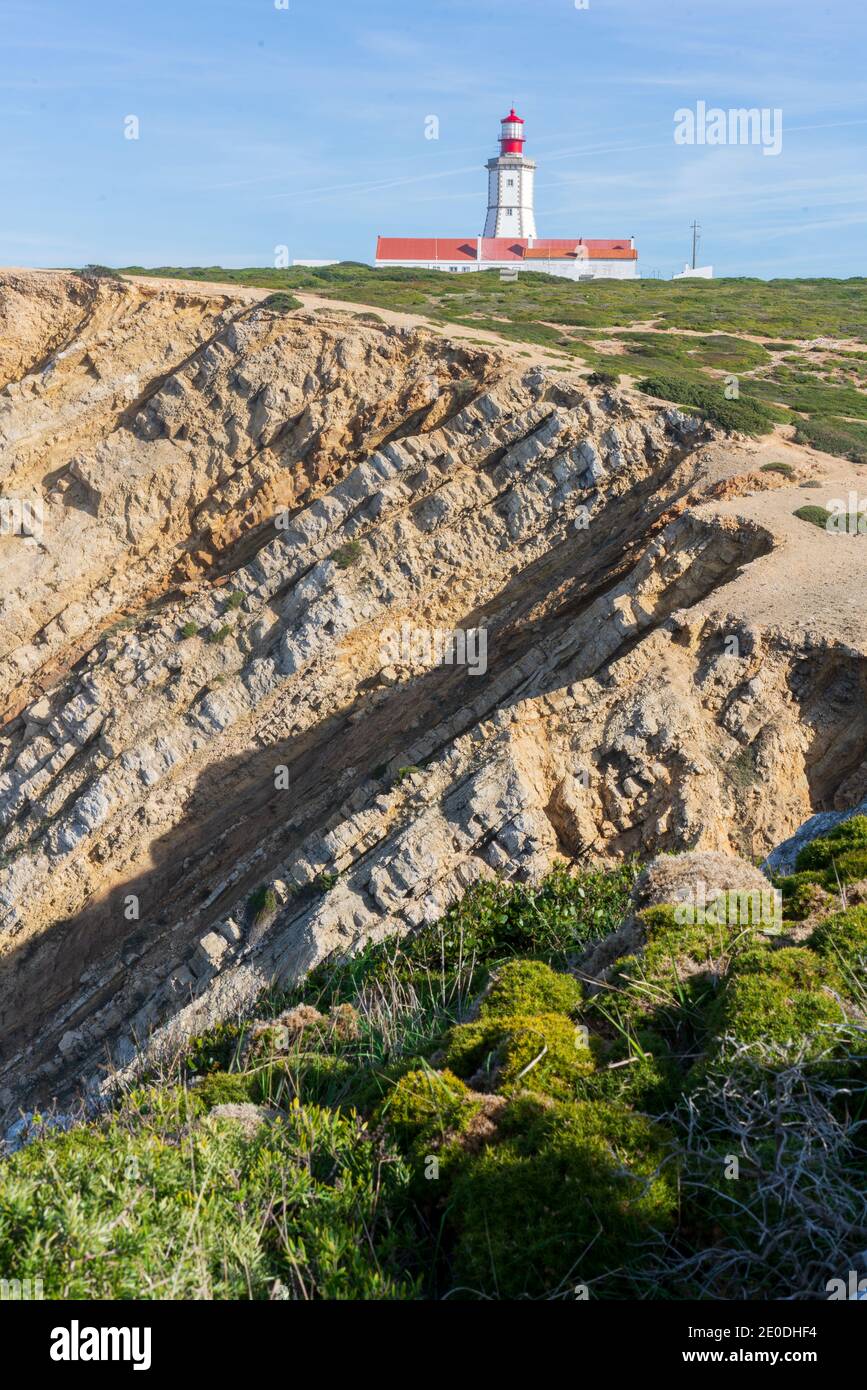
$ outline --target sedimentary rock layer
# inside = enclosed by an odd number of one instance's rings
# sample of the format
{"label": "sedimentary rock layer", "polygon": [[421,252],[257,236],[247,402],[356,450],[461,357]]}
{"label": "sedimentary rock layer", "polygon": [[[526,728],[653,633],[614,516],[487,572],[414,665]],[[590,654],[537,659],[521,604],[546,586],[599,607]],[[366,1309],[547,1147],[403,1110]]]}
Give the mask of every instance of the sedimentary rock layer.
{"label": "sedimentary rock layer", "polygon": [[[480,875],[535,878],[557,858],[605,860],[683,847],[762,855],[813,811],[847,807],[867,793],[862,538],[823,534],[792,516],[806,479],[846,495],[853,467],[774,440],[794,463],[795,481],[757,471],[761,446],[727,439],[669,406],[427,333],[326,313],[282,315],[243,297],[24,272],[0,280],[5,389],[0,394],[0,490],[42,505],[39,534],[0,536],[0,700],[0,1111],[99,1087],[104,1067],[249,1002],[271,978],[294,978],[328,954],[434,919]],[[439,638],[454,631],[483,633],[483,660],[438,665]]]}

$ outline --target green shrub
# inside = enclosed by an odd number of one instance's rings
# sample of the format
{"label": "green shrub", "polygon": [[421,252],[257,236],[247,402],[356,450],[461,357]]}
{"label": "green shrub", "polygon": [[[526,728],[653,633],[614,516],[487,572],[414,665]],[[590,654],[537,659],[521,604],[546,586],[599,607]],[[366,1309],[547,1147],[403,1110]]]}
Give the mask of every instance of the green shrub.
{"label": "green shrub", "polygon": [[796,509],[793,514],[800,519],[825,530],[832,514],[822,507],[815,505],[809,504]]}
{"label": "green shrub", "polygon": [[588,1002],[589,1011],[611,1020],[634,1036],[641,1027],[653,1027],[668,1045],[685,1047],[704,1026],[702,1008],[716,997],[719,976],[735,953],[748,949],[756,939],[753,932],[745,929],[738,921],[677,922],[675,906],[665,904],[645,909],[638,917],[646,941],[640,954],[623,957],[616,963],[612,978],[616,993],[603,992]]}
{"label": "green shrub", "polygon": [[663,1115],[681,1102],[689,1060],[674,1053],[665,1039],[651,1028],[638,1027],[631,1038],[618,1037],[607,1041],[604,1050],[598,1037],[591,1039],[597,1068],[576,1078],[572,1093],[575,1099],[590,1101],[615,1101],[629,1105],[641,1113]]}
{"label": "green shrub", "polygon": [[384,1153],[357,1118],[309,1107],[260,1128],[248,1139],[239,1125],[197,1125],[191,1096],[173,1091],[163,1096],[154,1114],[124,1112],[103,1124],[77,1127],[66,1134],[50,1134],[4,1161],[0,1170],[0,1269],[14,1271],[17,1278],[42,1278],[46,1297],[57,1299],[269,1299],[278,1279],[294,1298],[388,1299],[413,1297],[417,1287],[405,1271],[418,1237],[407,1210],[408,1168],[396,1155]]}
{"label": "green shrub", "polygon": [[236,589],[229,594],[226,605],[228,611],[240,609],[246,597],[244,591]]}
{"label": "green shrub", "polygon": [[750,435],[761,435],[769,432],[779,415],[773,408],[749,396],[741,395],[739,399],[730,400],[725,397],[722,386],[698,384],[686,378],[659,375],[638,381],[637,386],[642,392],[675,402],[682,407],[696,412],[705,419],[727,432],[740,432]]}
{"label": "green shrub", "polygon": [[782,896],[784,917],[789,920],[801,921],[810,916],[812,912],[834,901],[821,883],[825,874],[821,871],[809,871],[786,876],[780,880],[778,885]]}
{"label": "green shrub", "polygon": [[478,1100],[473,1097],[464,1082],[448,1070],[436,1071],[429,1067],[410,1071],[397,1082],[380,1112],[393,1139],[418,1155],[442,1143],[448,1134],[465,1130],[479,1108]]}
{"label": "green shrub", "polygon": [[777,473],[789,479],[795,476],[795,471],[791,464],[781,462],[771,462],[761,466],[761,471]]}
{"label": "green shrub", "polygon": [[284,314],[303,307],[302,302],[293,295],[284,291],[280,291],[267,296],[261,303],[260,307],[275,313]]}
{"label": "green shrub", "polygon": [[197,635],[199,631],[198,625],[194,621],[190,620],[181,627],[181,635],[184,639],[188,639]]}
{"label": "green shrub", "polygon": [[221,644],[231,632],[231,627],[227,625],[223,625],[215,630],[209,630],[206,636],[206,641],[210,644]]}
{"label": "green shrub", "polygon": [[237,1056],[245,1033],[245,1025],[233,1021],[217,1024],[206,1032],[191,1039],[183,1058],[183,1068],[187,1073],[198,1074],[227,1071]]}
{"label": "green shrub", "polygon": [[399,768],[397,772],[395,780],[398,785],[411,776],[422,771],[422,769],[416,765],[407,765]]}
{"label": "green shrub", "polygon": [[260,922],[275,912],[279,906],[279,901],[273,888],[267,885],[262,885],[250,895],[247,904],[248,917],[253,922]]}
{"label": "green shrub", "polygon": [[833,862],[825,872],[825,884],[831,890],[835,889],[839,884],[847,884],[862,880],[867,879],[867,846],[844,851]]}
{"label": "green shrub", "polygon": [[361,542],[353,539],[335,551],[332,558],[339,569],[344,570],[349,568],[358,562],[363,552]]}
{"label": "green shrub", "polygon": [[625,864],[612,871],[587,870],[575,875],[559,865],[537,887],[492,880],[480,881],[438,922],[401,943],[413,967],[420,970],[438,968],[472,958],[481,966],[513,955],[562,956],[615,929],[623,918],[638,869],[632,864]]}
{"label": "green shrub", "polygon": [[83,276],[90,279],[105,279],[119,281],[123,278],[119,271],[101,264],[87,264],[79,273]]}
{"label": "green shrub", "polygon": [[798,419],[795,435],[796,442],[857,463],[867,463],[867,427],[863,423],[837,418],[812,416],[808,419]]}
{"label": "green shrub", "polygon": [[337,884],[339,877],[338,873],[323,871],[317,875],[313,881],[312,886],[315,891],[323,894],[329,892]]}

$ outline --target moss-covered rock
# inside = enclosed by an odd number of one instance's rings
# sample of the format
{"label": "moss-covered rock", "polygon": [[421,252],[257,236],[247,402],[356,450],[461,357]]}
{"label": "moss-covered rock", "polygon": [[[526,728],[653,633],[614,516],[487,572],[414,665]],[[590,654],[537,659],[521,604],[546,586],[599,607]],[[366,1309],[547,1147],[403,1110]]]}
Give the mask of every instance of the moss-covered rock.
{"label": "moss-covered rock", "polygon": [[582,992],[578,983],[572,976],[554,970],[543,962],[531,960],[513,960],[500,967],[493,978],[491,986],[481,1005],[480,1012],[483,1017],[540,1013],[558,1013],[571,1014],[578,1010],[582,1002]]}
{"label": "moss-covered rock", "polygon": [[861,985],[862,993],[867,984],[867,904],[862,904],[831,915],[823,919],[810,937],[810,944],[823,958],[832,962],[839,968],[848,987]]}
{"label": "moss-covered rock", "polygon": [[448,1218],[455,1240],[453,1275],[457,1287],[498,1298],[542,1297],[626,1266],[641,1241],[652,1232],[670,1227],[677,1211],[676,1176],[666,1133],[650,1120],[616,1104],[576,1102],[554,1103],[527,1096],[511,1101],[499,1115],[495,1139],[464,1163],[452,1184]]}
{"label": "moss-covered rock", "polygon": [[833,895],[823,886],[824,871],[810,870],[789,875],[778,881],[782,897],[784,919],[792,921],[802,921],[816,912],[833,905],[834,901]]}
{"label": "moss-covered rock", "polygon": [[647,1113],[662,1113],[678,1102],[683,1089],[685,1062],[673,1052],[667,1041],[652,1029],[641,1028],[627,1041],[620,1036],[603,1051],[598,1047],[597,1068],[583,1076],[574,1084],[575,1099],[621,1101]]}
{"label": "moss-covered rock", "polygon": [[773,1045],[791,1048],[809,1057],[825,1053],[833,1039],[833,1027],[847,1020],[839,997],[843,982],[836,968],[810,948],[790,947],[774,950],[765,946],[756,948],[741,956],[727,978],[719,999],[709,1012],[708,1019],[712,1046],[720,1047],[727,1036],[737,1044]]}
{"label": "moss-covered rock", "polygon": [[436,1071],[428,1067],[408,1072],[398,1081],[383,1106],[381,1114],[390,1135],[398,1144],[416,1154],[441,1146],[446,1137],[464,1132],[479,1109],[479,1103],[462,1080],[448,1070]]}
{"label": "moss-covered rock", "polygon": [[867,816],[855,816],[838,824],[826,835],[813,840],[798,853],[794,873],[780,879],[779,884],[783,899],[785,917],[790,920],[802,920],[816,912],[840,902],[840,888],[867,879]]}
{"label": "moss-covered rock", "polygon": [[227,1104],[242,1104],[258,1098],[255,1078],[245,1073],[214,1072],[203,1077],[193,1090],[194,1099],[208,1110],[218,1105]]}
{"label": "moss-covered rock", "polygon": [[867,879],[867,846],[859,846],[848,849],[836,856],[825,872],[825,883],[827,888],[833,892],[838,883],[844,885]]}
{"label": "moss-covered rock", "polygon": [[470,1079],[476,1088],[510,1094],[525,1088],[553,1096],[566,1097],[574,1095],[578,1078],[592,1071],[595,1065],[586,1028],[571,1021],[566,1015],[557,1013],[493,1014],[453,1028],[446,1043],[446,1063],[457,1075]]}
{"label": "moss-covered rock", "polygon": [[839,823],[824,836],[815,839],[801,849],[797,856],[795,868],[799,871],[831,868],[833,862],[848,852],[855,850],[867,851],[867,816],[860,815],[852,817]]}

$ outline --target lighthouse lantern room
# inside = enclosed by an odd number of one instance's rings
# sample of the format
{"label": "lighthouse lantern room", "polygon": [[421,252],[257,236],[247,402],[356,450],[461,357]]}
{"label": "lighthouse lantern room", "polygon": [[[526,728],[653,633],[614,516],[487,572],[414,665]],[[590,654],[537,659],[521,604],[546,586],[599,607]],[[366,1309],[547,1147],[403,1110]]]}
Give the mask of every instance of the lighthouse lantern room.
{"label": "lighthouse lantern room", "polygon": [[500,155],[487,161],[488,179],[488,204],[484,235],[489,238],[502,237],[535,238],[534,187],[535,162],[524,155],[524,121],[516,113],[513,107],[501,123]]}

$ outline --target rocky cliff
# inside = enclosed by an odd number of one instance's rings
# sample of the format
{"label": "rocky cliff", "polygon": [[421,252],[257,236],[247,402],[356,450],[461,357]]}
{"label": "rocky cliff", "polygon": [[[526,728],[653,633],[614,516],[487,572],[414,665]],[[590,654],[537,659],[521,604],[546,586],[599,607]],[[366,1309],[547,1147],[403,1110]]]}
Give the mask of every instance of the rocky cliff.
{"label": "rocky cliff", "polygon": [[[479,876],[537,877],[558,858],[583,861],[690,848],[762,856],[814,811],[845,810],[867,794],[863,537],[829,534],[794,517],[797,506],[857,489],[857,467],[775,438],[766,445],[727,439],[669,406],[463,341],[326,310],[285,314],[251,294],[94,279],[65,273],[7,272],[0,276],[0,495],[29,503],[38,522],[0,534],[0,1112],[100,1087],[105,1068],[250,1003],[272,978],[292,979],[328,955],[434,919]],[[457,631],[476,659],[442,663],[438,640]],[[760,466],[778,458],[791,463],[791,478]]]}

